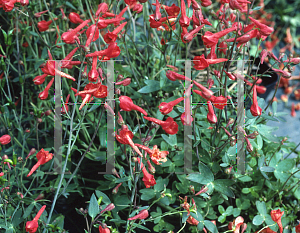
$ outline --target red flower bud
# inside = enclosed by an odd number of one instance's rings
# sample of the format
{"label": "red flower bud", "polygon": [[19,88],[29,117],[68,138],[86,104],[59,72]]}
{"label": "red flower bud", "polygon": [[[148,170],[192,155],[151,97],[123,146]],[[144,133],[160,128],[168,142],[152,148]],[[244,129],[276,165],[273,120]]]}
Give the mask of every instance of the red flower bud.
{"label": "red flower bud", "polygon": [[4,135],[0,137],[0,144],[5,145],[11,142],[11,137],[8,135]]}
{"label": "red flower bud", "polygon": [[146,219],[149,215],[148,210],[144,209],[145,210],[142,210],[135,216],[127,219],[129,220],[144,219]]}

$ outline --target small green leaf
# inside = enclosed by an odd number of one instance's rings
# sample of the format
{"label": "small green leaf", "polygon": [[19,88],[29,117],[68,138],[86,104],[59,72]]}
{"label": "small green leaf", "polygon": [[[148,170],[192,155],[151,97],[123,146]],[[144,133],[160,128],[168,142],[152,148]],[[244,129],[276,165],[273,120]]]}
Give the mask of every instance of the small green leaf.
{"label": "small green leaf", "polygon": [[112,203],[111,202],[108,196],[104,193],[98,190],[94,191],[96,192],[96,195],[98,199],[101,195],[103,197],[102,201],[104,202],[102,203],[108,204]]}
{"label": "small green leaf", "polygon": [[262,224],[264,221],[264,217],[263,217],[260,215],[256,215],[253,219],[252,223],[255,225],[257,225],[257,226]]}
{"label": "small green leaf", "polygon": [[92,216],[92,219],[94,219],[100,211],[98,203],[95,195],[94,194],[93,192],[91,199],[90,200],[90,201],[88,209],[88,213],[91,218]]}
{"label": "small green leaf", "polygon": [[261,215],[265,216],[267,213],[265,202],[261,201],[263,202],[257,201],[256,202],[256,206],[258,211]]}
{"label": "small green leaf", "polygon": [[221,214],[225,213],[225,210],[223,206],[221,204],[220,206],[219,204],[218,209]]}
{"label": "small green leaf", "polygon": [[146,80],[147,82],[147,86],[142,87],[140,90],[137,91],[140,93],[149,93],[160,90],[160,82],[155,80]]}
{"label": "small green leaf", "polygon": [[211,232],[214,233],[218,233],[218,231],[216,225],[210,221],[206,220],[204,222],[205,227]]}

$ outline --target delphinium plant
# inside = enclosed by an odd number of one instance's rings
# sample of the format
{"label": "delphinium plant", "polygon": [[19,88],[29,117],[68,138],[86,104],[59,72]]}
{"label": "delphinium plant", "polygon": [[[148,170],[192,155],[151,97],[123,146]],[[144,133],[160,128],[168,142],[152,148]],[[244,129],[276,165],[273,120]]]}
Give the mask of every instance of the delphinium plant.
{"label": "delphinium plant", "polygon": [[[55,210],[63,198],[67,199],[77,192],[87,204],[75,210],[81,215],[87,225],[78,232],[203,232],[300,232],[300,226],[297,220],[300,195],[298,166],[299,158],[298,145],[289,141],[288,137],[276,137],[273,133],[275,129],[266,125],[267,120],[282,121],[276,101],[267,102],[256,95],[267,90],[260,84],[265,75],[253,71],[254,59],[260,57],[261,63],[268,57],[273,71],[279,74],[278,85],[291,77],[290,68],[299,63],[299,58],[287,57],[283,52],[278,58],[270,51],[260,49],[260,45],[273,35],[275,28],[258,20],[257,12],[261,9],[262,2],[241,0],[199,1],[194,0],[166,1],[129,0],[96,2],[90,1],[30,1],[0,0],[2,21],[1,60],[1,115],[1,160],[0,227],[7,232],[68,232],[64,225],[65,216]],[[86,169],[91,173],[96,186],[87,187],[87,179],[78,173]],[[97,174],[107,164],[113,165],[105,174]],[[112,134],[109,130],[111,119],[116,120]],[[63,144],[59,149],[55,146],[60,137]],[[113,162],[109,153],[112,144]],[[56,170],[60,158],[60,173]],[[297,154],[296,158],[288,157],[293,153]]]}

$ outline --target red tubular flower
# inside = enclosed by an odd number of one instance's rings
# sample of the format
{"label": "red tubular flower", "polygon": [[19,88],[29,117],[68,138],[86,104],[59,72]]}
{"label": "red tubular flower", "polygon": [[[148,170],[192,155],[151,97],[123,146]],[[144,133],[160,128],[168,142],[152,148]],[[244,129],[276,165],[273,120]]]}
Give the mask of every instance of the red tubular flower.
{"label": "red tubular flower", "polygon": [[280,233],[284,232],[283,231],[283,227],[281,221],[281,217],[283,216],[284,212],[285,211],[282,211],[279,209],[275,210],[272,210],[270,214],[273,221],[277,223],[279,227],[280,231]]}
{"label": "red tubular flower", "polygon": [[142,180],[144,183],[146,187],[146,188],[150,188],[150,187],[155,185],[156,183],[154,176],[149,173],[146,169],[145,166],[142,170],[142,171],[144,175],[143,179]]}
{"label": "red tubular flower", "polygon": [[116,42],[113,42],[109,44],[108,48],[101,51],[97,51],[93,53],[87,54],[86,57],[103,56],[107,56],[109,58],[114,58],[119,56],[121,51],[119,47],[118,47]]}
{"label": "red tubular flower", "polygon": [[[203,97],[208,100],[211,100],[209,99],[213,96],[213,92],[210,90],[206,88],[199,83],[195,81],[192,82],[202,91],[202,97]],[[197,90],[193,90],[194,92],[198,94],[196,91]]]}
{"label": "red tubular flower", "polygon": [[72,23],[76,24],[80,24],[84,22],[80,17],[78,13],[72,12],[69,14],[69,19]]}
{"label": "red tubular flower", "polygon": [[140,107],[134,104],[131,98],[127,96],[121,96],[119,97],[120,103],[120,108],[125,111],[130,111],[135,110],[140,112],[146,116],[148,115],[146,111]]}
{"label": "red tubular flower", "polygon": [[127,219],[129,220],[144,219],[146,219],[149,215],[148,210],[144,209],[142,210],[135,216]]}
{"label": "red tubular flower", "polygon": [[214,46],[212,46],[211,49],[210,53],[207,55],[207,59],[211,59],[209,60],[213,59],[217,59],[217,56],[215,52],[216,45]]}
{"label": "red tubular flower", "polygon": [[155,167],[153,167],[153,166],[150,161],[151,160],[147,160],[148,168],[150,173],[155,174],[156,170],[155,171]]}
{"label": "red tubular flower", "polygon": [[253,103],[250,108],[250,111],[253,116],[256,116],[261,115],[262,111],[262,110],[259,106],[257,100],[257,96],[256,85],[254,85],[253,92]]}
{"label": "red tubular flower", "polygon": [[32,221],[27,221],[26,224],[26,228],[25,226],[26,232],[32,233],[35,233],[37,231],[38,227],[38,221],[39,219],[46,207],[46,205],[44,205],[38,212],[37,214]]}
{"label": "red tubular flower", "polygon": [[230,72],[226,72],[224,69],[224,71],[228,77],[229,78],[234,81],[236,81],[237,78],[232,74]]}
{"label": "red tubular flower", "polygon": [[34,16],[37,18],[41,17],[42,15],[43,14],[49,11],[47,10],[44,11],[35,13]]}
{"label": "red tubular flower", "polygon": [[116,135],[116,139],[122,144],[128,144],[142,157],[143,157],[142,153],[139,150],[135,145],[132,140],[133,136],[134,136],[132,132],[128,129],[127,125],[122,125],[121,131],[120,129],[119,131],[119,135]]}
{"label": "red tubular flower", "polygon": [[85,46],[86,50],[89,52],[90,49],[89,48],[91,42],[95,42],[99,37],[99,30],[96,25],[92,24],[94,25],[92,25],[88,28],[86,32],[87,40]]}
{"label": "red tubular flower", "polygon": [[120,17],[118,17],[110,19],[105,19],[101,17],[99,17],[99,19],[97,23],[97,25],[98,29],[102,29],[106,28],[109,24],[113,24],[118,23],[119,25],[120,21],[121,21],[125,19],[126,18]]}
{"label": "red tubular flower", "polygon": [[98,8],[95,14],[96,18],[97,17],[101,14],[99,13],[106,13],[108,11],[108,7],[107,3],[103,2],[102,4],[101,2],[98,6]]}
{"label": "red tubular flower", "polygon": [[[122,10],[116,17],[117,18],[121,18],[128,8],[128,6],[127,6],[123,9]],[[115,22],[114,25],[116,27],[121,23],[119,22]]]}
{"label": "red tubular flower", "polygon": [[127,78],[119,82],[115,83],[115,85],[119,85],[128,86],[131,82],[131,78]]}
{"label": "red tubular flower", "polygon": [[[76,96],[80,95],[83,99],[81,106],[80,105],[79,110],[81,110],[86,103],[92,100],[92,96],[94,96],[96,98],[103,98],[107,97],[107,86],[103,85],[100,83],[95,84],[91,83],[90,83],[86,85],[83,91],[81,91],[74,95]],[[77,90],[75,89],[71,89],[75,92],[77,92]]]}
{"label": "red tubular flower", "polygon": [[186,8],[184,0],[181,0],[181,16],[179,22],[179,23],[181,27],[185,27],[187,28],[190,24],[190,18],[187,17],[186,12]]}
{"label": "red tubular flower", "polygon": [[48,151],[46,151],[42,148],[36,155],[36,156],[38,160],[38,162],[33,166],[31,170],[27,176],[28,178],[39,166],[44,164],[51,160],[53,158],[53,154]]}
{"label": "red tubular flower", "polygon": [[242,0],[244,1],[238,0],[240,1],[234,0],[230,0],[229,5],[229,7],[233,10],[238,10],[243,13],[243,12],[247,12],[246,9],[245,11],[241,5],[241,3],[246,4],[248,3],[251,4],[251,2],[247,1]]}
{"label": "red tubular flower", "polygon": [[296,65],[300,63],[300,57],[296,57],[298,58],[292,58],[284,61],[282,62],[294,63],[292,64]]}
{"label": "red tubular flower", "polygon": [[207,48],[211,48],[213,46],[217,44],[219,39],[224,36],[231,32],[236,30],[236,27],[232,27],[216,33],[214,33],[207,31],[205,33],[202,37],[203,42],[204,44]]}
{"label": "red tubular flower", "polygon": [[203,7],[207,7],[211,5],[213,3],[209,0],[202,0],[201,3],[201,4]]}
{"label": "red tubular flower", "polygon": [[214,112],[213,107],[210,101],[207,102],[208,106],[208,110],[207,119],[211,124],[216,124],[217,122],[217,118]]}
{"label": "red tubular flower", "polygon": [[117,194],[119,188],[122,184],[123,183],[119,183],[112,191],[112,194]]}
{"label": "red tubular flower", "polygon": [[249,137],[245,137],[246,144],[247,144],[246,148],[248,152],[252,152],[253,151],[253,147],[250,142],[248,138]]}
{"label": "red tubular flower", "polygon": [[0,143],[1,145],[5,145],[11,142],[11,137],[8,135],[4,135],[0,137]]}
{"label": "red tubular flower", "polygon": [[159,21],[161,19],[161,15],[160,10],[161,5],[158,0],[156,0],[156,7],[154,15],[154,19],[157,21]]}
{"label": "red tubular flower", "polygon": [[167,70],[166,75],[167,78],[172,81],[181,80],[186,80],[191,81],[190,79],[183,75],[182,75],[170,70]]}
{"label": "red tubular flower", "polygon": [[167,151],[160,151],[157,146],[158,145],[154,145],[152,150],[149,148],[143,145],[138,144],[134,144],[138,147],[142,149],[148,153],[152,161],[157,165],[161,165],[162,164],[158,162],[165,162],[167,161],[166,156],[170,153]]}
{"label": "red tubular flower", "polygon": [[203,23],[202,25],[197,27],[184,35],[183,37],[183,41],[184,43],[192,41],[192,40],[196,35],[205,25]]}
{"label": "red tubular flower", "polygon": [[221,95],[221,96],[216,97],[214,96],[211,97],[210,100],[216,108],[223,110],[227,104],[227,100],[228,96],[227,98]]}
{"label": "red tubular flower", "polygon": [[66,114],[67,113],[69,109],[68,108],[68,104],[70,96],[70,94],[68,94],[68,95],[65,102],[64,106],[61,110],[61,114]]}
{"label": "red tubular flower", "polygon": [[168,18],[171,23],[175,20],[176,16],[170,16],[161,18],[159,21],[155,21],[154,16],[154,14],[150,15],[149,16],[149,20],[151,29],[152,28],[158,28],[162,26],[164,22],[168,20]]}
{"label": "red tubular flower", "polygon": [[193,117],[191,117],[191,121],[189,123],[186,118],[185,120],[185,113],[186,112],[182,113],[181,118],[180,118],[183,125],[186,125],[191,126],[193,119]]}
{"label": "red tubular flower", "polygon": [[261,51],[263,52],[260,53],[261,59],[261,63],[262,65],[266,56],[267,58],[268,53],[269,52],[265,49]]}
{"label": "red tubular flower", "polygon": [[164,102],[163,102],[159,105],[159,109],[162,114],[165,115],[169,114],[173,109],[173,107],[179,103],[183,100],[184,100],[184,97],[181,97],[177,99],[168,103]]}
{"label": "red tubular flower", "polygon": [[266,26],[268,25],[263,24],[249,16],[249,19],[254,23],[257,28],[259,28],[260,32],[261,35],[266,36],[268,36],[275,30],[271,27]]}
{"label": "red tubular flower", "polygon": [[180,10],[180,8],[173,3],[171,6],[161,5],[161,8],[165,8],[166,12],[167,12],[168,16],[177,16],[179,14]]}
{"label": "red tubular flower", "polygon": [[102,214],[103,213],[107,211],[110,211],[114,209],[115,207],[116,206],[112,203],[108,204],[103,210],[102,209],[100,213]]}
{"label": "red tubular flower", "polygon": [[44,65],[46,66],[40,69],[46,74],[51,76],[55,76],[56,73],[62,77],[63,77],[73,80],[71,81],[76,81],[74,80],[76,79],[71,76],[67,74],[56,69],[55,68],[55,61],[47,61],[46,65]]}
{"label": "red tubular flower", "polygon": [[125,22],[123,23],[112,31],[113,32],[107,31],[109,32],[105,34],[103,38],[106,43],[116,42],[115,41],[117,40],[118,34],[124,27],[127,23],[128,22]]}
{"label": "red tubular flower", "polygon": [[40,93],[38,97],[40,98],[38,99],[44,100],[48,98],[48,94],[49,90],[52,85],[54,81],[54,77],[53,77],[44,90],[41,92]]}
{"label": "red tubular flower", "polygon": [[283,70],[272,68],[272,70],[274,70],[276,72],[281,74],[283,78],[291,78],[291,73],[288,72]]}
{"label": "red tubular flower", "polygon": [[97,71],[97,58],[98,60],[97,56],[94,56],[93,59],[92,65],[92,69],[90,70],[88,74],[88,78],[90,82],[94,82],[98,79],[96,78],[99,78],[99,73]]}
{"label": "red tubular flower", "polygon": [[205,59],[204,54],[200,55],[202,56],[195,56],[193,60],[194,66],[195,69],[198,70],[202,70],[206,68],[211,64],[215,64],[227,61],[228,59],[223,58],[213,59]]}
{"label": "red tubular flower", "polygon": [[296,117],[295,105],[296,104],[292,103],[291,111],[291,115],[292,117]]}
{"label": "red tubular flower", "polygon": [[37,85],[42,85],[40,84],[44,83],[45,79],[48,75],[49,74],[42,74],[44,75],[36,76],[33,80],[34,84]]}
{"label": "red tubular flower", "polygon": [[[110,233],[111,232],[110,229],[106,227],[107,228],[102,228],[101,224],[100,226],[99,224],[99,233]],[[121,182],[121,184],[122,184],[122,183]]]}
{"label": "red tubular flower", "polygon": [[77,36],[77,35],[81,29],[85,27],[91,20],[89,19],[90,20],[86,20],[82,22],[79,26],[72,30],[67,32],[64,32],[61,37],[62,41],[66,43],[67,44],[74,44],[76,39],[77,40],[80,42]]}
{"label": "red tubular flower", "polygon": [[52,20],[48,21],[43,20],[39,22],[38,23],[37,25],[39,30],[41,32],[48,30],[50,25],[53,21]]}
{"label": "red tubular flower", "polygon": [[166,121],[162,121],[155,118],[149,117],[144,116],[144,119],[151,121],[163,127],[161,128],[167,133],[173,135],[178,133],[178,124],[174,121],[172,117],[168,117]]}
{"label": "red tubular flower", "polygon": [[202,186],[201,190],[195,194],[195,196],[200,195],[202,193],[204,193],[208,191],[208,190],[207,186],[203,185],[205,186]]}
{"label": "red tubular flower", "polygon": [[36,76],[33,80],[34,84],[36,85],[40,85],[44,83],[46,78],[48,75],[49,74],[41,74],[43,75]]}

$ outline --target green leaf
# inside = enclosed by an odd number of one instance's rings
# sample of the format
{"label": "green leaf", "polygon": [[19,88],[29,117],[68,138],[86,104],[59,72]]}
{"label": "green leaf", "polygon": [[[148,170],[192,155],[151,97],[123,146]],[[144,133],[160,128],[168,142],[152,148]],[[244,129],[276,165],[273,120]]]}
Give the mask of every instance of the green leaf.
{"label": "green leaf", "polygon": [[279,163],[279,164],[275,166],[275,169],[279,172],[286,172],[290,170],[292,170],[292,169],[295,165],[295,160],[293,159],[286,159],[280,162]]}
{"label": "green leaf", "polygon": [[275,171],[275,168],[267,166],[264,166],[260,168],[261,171],[266,172],[271,172]]}
{"label": "green leaf", "polygon": [[161,134],[162,137],[169,145],[173,146],[177,145],[177,140],[176,135],[169,135],[169,138],[167,135],[163,134]]}
{"label": "green leaf", "polygon": [[94,219],[100,211],[98,203],[95,195],[94,194],[93,192],[91,199],[90,200],[90,201],[88,209],[88,213],[91,218],[92,216],[92,219]]}
{"label": "green leaf", "polygon": [[15,214],[12,221],[12,225],[15,227],[17,227],[24,219],[21,217],[22,213],[22,209],[19,209]]}
{"label": "green leaf", "polygon": [[238,208],[234,208],[233,211],[233,217],[236,217],[240,215],[241,210]]}
{"label": "green leaf", "polygon": [[204,184],[206,184],[212,182],[214,179],[213,173],[210,170],[206,165],[200,162],[199,165],[199,173],[192,173],[190,174],[186,177],[187,179],[197,183]]}
{"label": "green leaf", "polygon": [[226,216],[232,215],[233,210],[233,206],[229,206],[226,210],[225,214],[228,215]]}
{"label": "green leaf", "polygon": [[267,210],[266,207],[265,202],[261,201],[263,202],[257,201],[256,202],[256,206],[259,213],[264,216],[267,214]]}
{"label": "green leaf", "polygon": [[97,199],[98,198],[102,196],[103,197],[102,202],[106,204],[110,204],[111,202],[108,196],[104,193],[98,190],[94,191],[96,192]]}
{"label": "green leaf", "polygon": [[160,82],[155,80],[147,80],[145,81],[147,84],[148,85],[143,87],[139,90],[137,91],[140,93],[149,93],[160,90]]}
{"label": "green leaf", "polygon": [[214,225],[211,221],[205,220],[204,223],[205,227],[211,232],[214,233],[218,233],[218,231],[216,225]]}
{"label": "green leaf", "polygon": [[151,230],[139,224],[133,223],[133,226],[137,228],[138,228],[151,232]]}
{"label": "green leaf", "polygon": [[32,211],[34,207],[34,203],[31,203],[26,209],[23,216],[24,219],[28,217]]}
{"label": "green leaf", "polygon": [[263,217],[260,215],[256,215],[253,219],[252,223],[255,225],[257,225],[257,226],[262,224],[264,221],[264,217]]}
{"label": "green leaf", "polygon": [[229,187],[230,185],[234,183],[235,182],[231,180],[219,179],[217,181],[216,179],[213,183],[215,190],[229,197],[234,198],[235,196],[233,192]]}
{"label": "green leaf", "polygon": [[220,206],[219,204],[218,209],[221,214],[225,213],[225,210],[223,206],[221,204]]}
{"label": "green leaf", "polygon": [[203,222],[204,219],[202,215],[200,215],[202,214],[197,211],[197,213],[191,212],[191,216],[197,220],[197,221],[202,222]]}
{"label": "green leaf", "polygon": [[226,221],[226,215],[220,215],[218,218],[218,222],[223,223]]}
{"label": "green leaf", "polygon": [[155,197],[155,191],[152,189],[142,189],[141,188],[140,193],[142,193],[141,198],[143,200],[147,201]]}
{"label": "green leaf", "polygon": [[77,11],[77,8],[73,6],[70,2],[66,1],[65,4],[69,7],[76,11]]}

